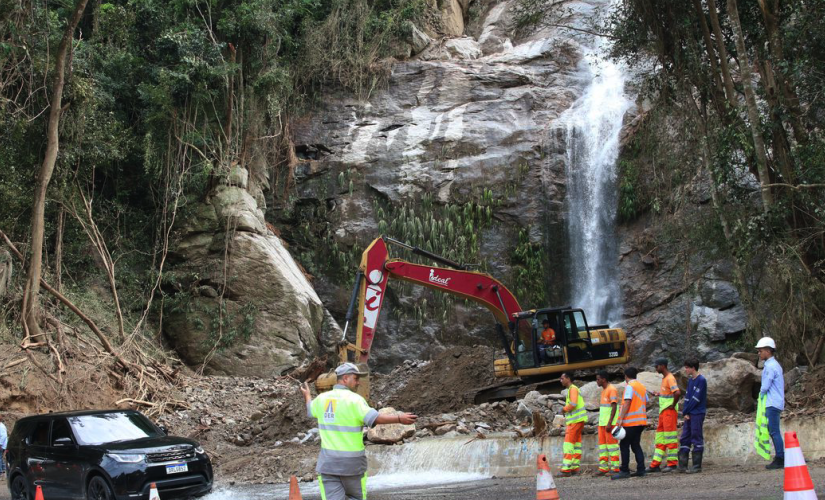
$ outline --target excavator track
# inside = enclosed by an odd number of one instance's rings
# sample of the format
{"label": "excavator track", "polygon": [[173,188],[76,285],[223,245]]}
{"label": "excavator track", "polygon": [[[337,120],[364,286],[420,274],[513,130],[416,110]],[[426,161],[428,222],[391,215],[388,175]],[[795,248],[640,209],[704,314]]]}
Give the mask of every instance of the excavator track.
{"label": "excavator track", "polygon": [[528,382],[521,380],[516,380],[488,386],[465,394],[465,400],[471,401],[475,404],[507,400],[512,401],[524,398],[530,391],[538,391],[544,394],[559,392],[562,388],[560,384],[560,379],[555,378],[541,381],[536,381],[532,380]]}

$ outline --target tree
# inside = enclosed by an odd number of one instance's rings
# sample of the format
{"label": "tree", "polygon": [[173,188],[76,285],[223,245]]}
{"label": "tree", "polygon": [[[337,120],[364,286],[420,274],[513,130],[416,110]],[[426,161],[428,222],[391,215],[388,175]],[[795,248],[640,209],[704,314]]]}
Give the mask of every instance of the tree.
{"label": "tree", "polygon": [[62,99],[66,76],[67,63],[71,60],[72,43],[75,31],[80,21],[88,0],[78,0],[68,21],[55,57],[52,91],[47,128],[47,146],[39,172],[34,197],[31,223],[30,258],[23,302],[22,324],[26,333],[23,343],[25,347],[32,337],[41,336],[39,305],[39,298],[44,236],[44,219],[46,194],[55,166],[59,149],[59,128],[61,115],[65,110],[62,103]]}

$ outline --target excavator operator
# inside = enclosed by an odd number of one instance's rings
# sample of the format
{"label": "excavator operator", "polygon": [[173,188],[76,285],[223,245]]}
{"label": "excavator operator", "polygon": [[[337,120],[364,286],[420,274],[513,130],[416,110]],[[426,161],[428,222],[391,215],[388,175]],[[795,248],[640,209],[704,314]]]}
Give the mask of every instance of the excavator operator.
{"label": "excavator operator", "polygon": [[551,328],[549,319],[544,319],[543,324],[543,329],[541,336],[538,340],[540,353],[543,361],[549,361],[553,354],[553,350],[556,339],[555,331]]}

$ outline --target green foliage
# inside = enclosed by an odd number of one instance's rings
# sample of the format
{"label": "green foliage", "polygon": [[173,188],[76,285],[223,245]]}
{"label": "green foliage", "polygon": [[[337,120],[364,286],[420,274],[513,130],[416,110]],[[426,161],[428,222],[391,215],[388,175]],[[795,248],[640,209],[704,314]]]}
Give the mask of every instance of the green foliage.
{"label": "green foliage", "polygon": [[620,222],[628,222],[634,220],[641,211],[642,207],[641,195],[637,191],[637,186],[639,181],[637,169],[631,161],[625,160],[621,160],[619,164],[619,170],[620,180],[619,186],[618,217]]}
{"label": "green foliage", "polygon": [[518,241],[510,257],[510,261],[515,271],[515,287],[512,291],[518,299],[523,302],[521,307],[527,307],[525,303],[535,307],[542,307],[547,304],[548,298],[546,280],[546,265],[548,261],[545,249],[540,243],[531,242],[527,230],[523,229],[518,232]]}
{"label": "green foliage", "polygon": [[[64,96],[60,132],[60,153],[47,197],[45,262],[52,262],[58,237],[56,221],[61,204],[72,205],[80,188],[92,199],[95,219],[115,259],[120,298],[127,316],[141,311],[158,272],[156,267],[174,207],[183,207],[199,198],[236,163],[248,162],[251,155],[279,156],[288,115],[315,97],[315,92],[330,85],[365,95],[379,85],[387,70],[376,62],[390,54],[394,42],[409,33],[409,23],[422,15],[427,4],[421,0],[106,0],[100,3],[90,2],[75,37]],[[58,45],[73,2],[23,2],[0,0],[0,200],[0,227],[15,241],[27,240],[36,172],[42,158],[48,112],[54,48]],[[63,280],[79,285],[99,281],[103,274],[79,224],[68,215],[63,237]],[[225,324],[211,324],[211,331],[224,330],[221,344],[246,334],[245,326],[254,314],[243,306],[240,312],[225,311]],[[312,228],[327,243],[320,257],[331,266],[350,266],[360,255],[360,248],[337,249],[325,229]],[[351,194],[358,187],[355,174],[346,173],[339,188]],[[166,297],[169,307],[183,306],[183,295]]]}

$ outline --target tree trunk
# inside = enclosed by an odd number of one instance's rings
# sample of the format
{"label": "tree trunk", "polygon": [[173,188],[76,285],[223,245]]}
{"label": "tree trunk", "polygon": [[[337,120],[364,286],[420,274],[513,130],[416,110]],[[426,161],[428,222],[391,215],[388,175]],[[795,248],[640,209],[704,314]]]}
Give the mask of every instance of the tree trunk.
{"label": "tree trunk", "polygon": [[745,95],[746,106],[752,134],[756,159],[764,211],[768,211],[773,203],[773,197],[770,188],[766,186],[771,183],[768,169],[766,148],[761,134],[760,127],[761,122],[752,81],[751,64],[746,50],[744,38],[739,17],[737,4],[736,0],[727,0],[728,11],[730,23],[734,33],[738,55],[740,75]]}
{"label": "tree trunk", "polygon": [[799,144],[806,144],[808,140],[807,132],[802,123],[802,112],[798,97],[793,86],[779,65],[783,62],[784,58],[781,37],[779,33],[779,18],[780,4],[779,0],[773,0],[773,6],[769,5],[768,0],[758,0],[767,34],[769,51],[773,60],[773,67],[778,68],[773,74],[781,97],[789,112],[789,121],[796,140]]}
{"label": "tree trunk", "polygon": [[708,4],[709,16],[716,40],[717,48],[719,52],[720,66],[725,86],[726,94],[731,107],[735,109],[737,107],[737,100],[734,86],[728,63],[729,57],[724,42],[724,38],[721,31],[721,27],[719,21],[716,0],[707,0]]}
{"label": "tree trunk", "polygon": [[88,0],[77,0],[74,10],[67,24],[55,58],[54,76],[47,130],[47,144],[44,157],[39,173],[34,195],[31,228],[31,259],[29,263],[25,296],[23,302],[22,324],[27,334],[26,342],[29,336],[39,334],[39,293],[42,270],[45,201],[48,186],[54,170],[59,148],[59,124],[62,111],[62,97],[65,81],[66,61],[71,48],[74,33],[85,9]]}
{"label": "tree trunk", "polygon": [[[702,29],[703,37],[706,46],[706,50],[712,71],[712,78],[716,94],[722,95],[724,91],[721,79],[716,55],[708,26],[700,0],[693,0],[694,9],[700,21],[700,25]],[[714,102],[718,102],[716,96],[714,96]]]}

